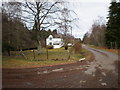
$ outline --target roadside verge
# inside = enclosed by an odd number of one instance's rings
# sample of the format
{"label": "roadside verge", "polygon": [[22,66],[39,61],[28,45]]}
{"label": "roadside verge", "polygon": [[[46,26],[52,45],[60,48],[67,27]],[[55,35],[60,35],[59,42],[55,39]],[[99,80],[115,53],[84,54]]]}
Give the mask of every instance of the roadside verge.
{"label": "roadside verge", "polygon": [[68,66],[73,65],[71,66],[78,65],[83,65],[88,63],[86,62],[90,62],[94,60],[94,56],[93,53],[84,48],[85,54],[85,60],[81,61],[77,60],[79,61],[69,62],[61,63],[57,64],[47,65],[35,65],[27,67],[22,67],[8,68],[2,68],[5,69],[19,69],[32,68],[40,68],[48,67],[52,67],[56,66],[54,67],[59,66],[57,67],[62,66]]}

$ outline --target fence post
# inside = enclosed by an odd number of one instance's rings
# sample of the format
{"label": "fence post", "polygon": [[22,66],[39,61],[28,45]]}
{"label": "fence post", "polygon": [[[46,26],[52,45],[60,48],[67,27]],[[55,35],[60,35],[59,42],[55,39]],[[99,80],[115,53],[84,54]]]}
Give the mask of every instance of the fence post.
{"label": "fence post", "polygon": [[48,48],[46,46],[47,58],[48,60]]}
{"label": "fence post", "polygon": [[33,54],[34,60],[36,57],[35,56],[35,52],[33,48]]}

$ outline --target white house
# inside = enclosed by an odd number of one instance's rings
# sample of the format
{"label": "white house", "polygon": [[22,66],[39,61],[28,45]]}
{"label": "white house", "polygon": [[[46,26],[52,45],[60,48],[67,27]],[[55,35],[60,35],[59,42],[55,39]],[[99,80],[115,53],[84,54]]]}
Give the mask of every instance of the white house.
{"label": "white house", "polygon": [[46,45],[53,45],[53,48],[59,48],[63,46],[63,39],[59,38],[53,38],[52,34],[51,36],[50,34],[49,36],[46,40]]}

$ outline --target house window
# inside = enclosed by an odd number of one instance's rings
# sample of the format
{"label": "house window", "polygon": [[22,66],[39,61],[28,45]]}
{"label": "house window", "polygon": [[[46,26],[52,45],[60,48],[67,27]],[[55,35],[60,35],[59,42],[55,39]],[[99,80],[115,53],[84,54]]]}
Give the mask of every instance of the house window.
{"label": "house window", "polygon": [[49,45],[52,45],[52,42],[50,42]]}
{"label": "house window", "polygon": [[51,36],[50,39],[51,40],[52,40]]}
{"label": "house window", "polygon": [[55,43],[52,45],[59,45],[59,43]]}

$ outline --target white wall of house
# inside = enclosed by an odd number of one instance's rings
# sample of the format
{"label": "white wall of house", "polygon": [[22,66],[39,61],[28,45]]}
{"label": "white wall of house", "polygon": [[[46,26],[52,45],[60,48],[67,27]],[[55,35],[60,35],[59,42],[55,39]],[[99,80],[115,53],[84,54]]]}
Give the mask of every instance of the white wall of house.
{"label": "white wall of house", "polygon": [[49,45],[53,45],[53,48],[59,48],[63,46],[63,39],[59,38],[53,38],[52,34],[51,36],[50,34],[49,36],[46,40],[46,44]]}

